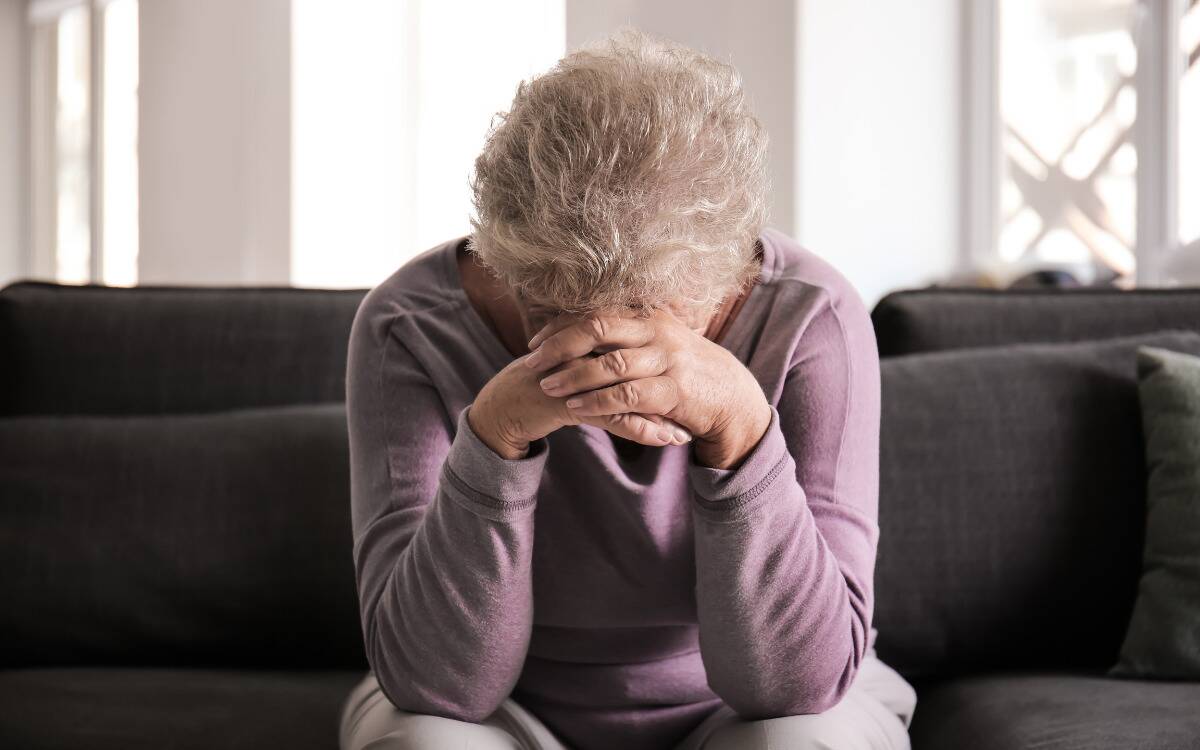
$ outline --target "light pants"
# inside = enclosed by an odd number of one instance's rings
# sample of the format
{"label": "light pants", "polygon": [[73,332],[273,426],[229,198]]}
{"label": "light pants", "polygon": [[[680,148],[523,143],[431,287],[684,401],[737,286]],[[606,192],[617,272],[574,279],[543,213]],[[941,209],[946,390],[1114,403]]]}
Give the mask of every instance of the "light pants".
{"label": "light pants", "polygon": [[[904,678],[876,657],[872,649],[863,661],[853,683],[840,702],[823,713],[750,721],[741,720],[728,706],[721,706],[673,749],[684,750],[910,750],[907,730],[916,707],[916,692]],[[510,697],[480,724],[398,710],[386,699],[373,675],[369,674],[346,699],[341,713],[340,750],[431,750],[445,748],[479,750],[569,750],[544,724]]]}

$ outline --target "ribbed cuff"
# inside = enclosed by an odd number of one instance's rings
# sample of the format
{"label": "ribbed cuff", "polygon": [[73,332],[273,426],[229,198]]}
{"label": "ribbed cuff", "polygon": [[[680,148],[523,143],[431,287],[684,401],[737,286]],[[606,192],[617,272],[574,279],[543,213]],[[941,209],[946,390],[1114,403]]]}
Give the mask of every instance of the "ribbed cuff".
{"label": "ribbed cuff", "polygon": [[456,497],[468,502],[477,513],[500,520],[532,510],[549,452],[548,442],[544,439],[531,442],[528,454],[521,459],[507,459],[500,456],[483,442],[471,428],[468,418],[470,404],[461,410],[457,419],[457,431],[443,467],[443,478],[455,492]]}
{"label": "ribbed cuff", "polygon": [[771,405],[771,419],[764,434],[737,469],[721,469],[703,466],[695,462],[694,449],[689,452],[688,474],[693,492],[694,507],[703,515],[714,520],[735,520],[745,517],[766,495],[766,490],[776,482],[788,467],[791,458],[779,422],[779,414],[775,407]]}

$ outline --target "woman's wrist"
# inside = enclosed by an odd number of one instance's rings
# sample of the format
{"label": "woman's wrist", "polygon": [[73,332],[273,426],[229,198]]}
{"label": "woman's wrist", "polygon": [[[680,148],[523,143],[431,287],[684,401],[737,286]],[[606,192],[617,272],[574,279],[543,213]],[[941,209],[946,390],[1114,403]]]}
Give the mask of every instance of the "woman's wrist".
{"label": "woman's wrist", "polygon": [[732,470],[737,468],[761,441],[763,436],[770,425],[771,417],[770,405],[760,393],[754,407],[740,410],[735,417],[728,420],[724,426],[710,437],[696,438],[694,450],[695,461],[700,465],[711,468]]}
{"label": "woman's wrist", "polygon": [[507,460],[516,460],[524,458],[528,455],[530,447],[529,443],[515,440],[507,436],[497,420],[493,416],[486,399],[481,398],[471,405],[467,414],[469,426],[479,440],[499,456]]}

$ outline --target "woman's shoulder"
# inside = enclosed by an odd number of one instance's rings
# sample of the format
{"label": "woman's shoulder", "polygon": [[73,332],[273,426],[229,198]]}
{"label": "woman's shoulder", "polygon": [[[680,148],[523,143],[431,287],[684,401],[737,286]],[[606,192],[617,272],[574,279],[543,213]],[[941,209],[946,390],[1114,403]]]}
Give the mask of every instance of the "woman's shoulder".
{"label": "woman's shoulder", "polygon": [[350,359],[354,360],[369,357],[382,346],[397,327],[424,327],[422,321],[446,317],[447,309],[460,301],[455,293],[447,265],[447,258],[452,259],[457,245],[465,238],[457,237],[429,248],[410,258],[386,278],[368,291],[360,303],[353,321],[350,337]]}
{"label": "woman's shoulder", "polygon": [[455,250],[465,237],[456,237],[433,246],[413,256],[368,292],[363,302],[364,307],[389,309],[397,314],[414,313],[441,306],[456,299],[448,263],[453,261]]}
{"label": "woman's shoulder", "polygon": [[765,270],[768,282],[790,292],[790,296],[818,304],[826,304],[840,311],[844,310],[851,314],[869,316],[862,298],[852,283],[833,263],[809,249],[789,235],[778,229],[767,227],[762,234],[764,246],[769,243],[772,251],[767,259],[771,267]]}
{"label": "woman's shoulder", "polygon": [[820,256],[780,230],[769,228],[763,232],[764,248],[769,243],[769,251],[765,256],[764,278],[773,289],[770,309],[764,324],[780,327],[762,338],[779,341],[789,341],[794,348],[789,361],[805,356],[804,352],[811,350],[830,350],[825,344],[837,342],[832,351],[843,351],[846,356],[869,358],[876,357],[876,342],[869,312],[861,296],[847,277],[830,261]]}

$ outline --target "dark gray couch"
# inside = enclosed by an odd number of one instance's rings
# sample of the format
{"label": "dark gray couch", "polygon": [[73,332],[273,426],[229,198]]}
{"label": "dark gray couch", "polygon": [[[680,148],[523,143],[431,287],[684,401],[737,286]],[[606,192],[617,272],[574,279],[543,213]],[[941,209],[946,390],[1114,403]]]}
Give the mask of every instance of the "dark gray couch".
{"label": "dark gray couch", "polygon": [[1009,748],[1168,749],[1200,748],[1200,683],[1119,680],[1103,674],[1116,660],[1136,594],[1145,525],[1145,468],[1133,354],[1137,345],[1148,343],[1200,355],[1200,290],[1106,291],[991,291],[959,289],[899,292],[882,300],[872,313],[882,356],[880,543],[876,577],[878,653],[917,686],[919,699],[911,730],[914,748],[1000,750]]}
{"label": "dark gray couch", "polygon": [[[351,564],[343,390],[346,336],[362,292],[271,289],[103,288],[20,283],[0,291],[0,748],[333,748],[340,701],[365,671]],[[1139,338],[1061,348],[1023,342],[1080,341],[1175,329],[1200,330],[1200,292],[990,292],[932,290],[891,295],[876,307],[884,390],[877,624],[880,655],[916,684],[921,694],[912,730],[915,748],[1200,748],[1200,684],[1118,680],[1102,676],[1115,657],[1135,592],[1141,544],[1144,476],[1131,353]],[[1200,353],[1200,338],[1162,333],[1157,342]]]}

